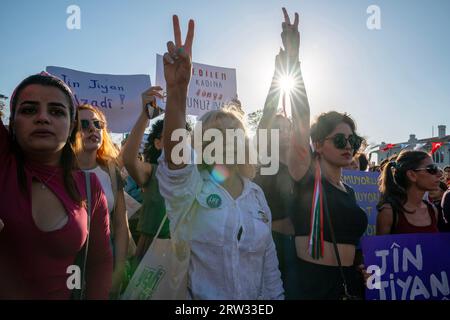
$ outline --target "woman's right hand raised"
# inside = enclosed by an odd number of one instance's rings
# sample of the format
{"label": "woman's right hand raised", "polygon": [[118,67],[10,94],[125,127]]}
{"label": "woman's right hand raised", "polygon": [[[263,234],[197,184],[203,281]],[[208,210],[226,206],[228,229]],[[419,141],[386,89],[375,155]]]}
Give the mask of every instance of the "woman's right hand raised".
{"label": "woman's right hand raised", "polygon": [[165,53],[163,58],[164,64],[164,71],[167,88],[167,91],[178,89],[187,90],[188,85],[191,77],[191,68],[192,64],[191,60],[192,56],[192,46],[194,35],[194,20],[189,20],[188,29],[184,45],[181,41],[181,33],[178,16],[174,14],[173,19],[174,36],[175,44],[172,40],[167,43],[167,48],[168,52]]}

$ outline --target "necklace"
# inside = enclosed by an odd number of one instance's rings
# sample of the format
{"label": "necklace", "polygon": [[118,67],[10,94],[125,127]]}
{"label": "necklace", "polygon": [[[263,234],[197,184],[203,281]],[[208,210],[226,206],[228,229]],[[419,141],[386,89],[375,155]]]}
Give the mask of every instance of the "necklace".
{"label": "necklace", "polygon": [[342,183],[342,181],[340,180],[336,183],[330,179],[328,178],[326,178],[327,181],[336,188],[338,189],[346,192],[346,190]]}
{"label": "necklace", "polygon": [[47,185],[51,179],[55,176],[58,170],[55,170],[50,176],[50,177],[43,181],[36,173],[35,176],[38,180],[39,180],[41,184],[41,188],[42,190],[46,190],[47,189]]}

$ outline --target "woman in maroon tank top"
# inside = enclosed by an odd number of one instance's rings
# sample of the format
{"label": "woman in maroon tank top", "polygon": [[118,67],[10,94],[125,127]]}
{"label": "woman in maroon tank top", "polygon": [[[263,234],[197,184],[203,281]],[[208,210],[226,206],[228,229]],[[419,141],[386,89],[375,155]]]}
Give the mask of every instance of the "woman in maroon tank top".
{"label": "woman in maroon tank top", "polygon": [[419,233],[434,233],[439,232],[437,226],[437,211],[434,205],[424,199],[425,193],[439,188],[439,184],[442,173],[427,153],[422,151],[402,151],[399,155],[384,166],[380,182],[380,187],[381,197],[377,208],[379,212],[377,219],[377,235],[392,234]]}
{"label": "woman in maroon tank top", "polygon": [[[77,158],[70,144],[75,138],[79,128],[77,106],[71,89],[60,79],[45,72],[27,77],[21,82],[11,96],[9,125],[7,129],[0,118],[0,299],[11,299],[66,300],[76,296],[72,290],[81,282],[81,271],[85,269],[86,299],[107,299],[111,286],[112,264],[111,249],[109,243],[109,220],[106,199],[96,176],[91,176],[91,198],[90,223],[88,228],[87,191],[84,173],[78,170]],[[82,267],[77,258],[87,240],[88,244],[86,267]]]}

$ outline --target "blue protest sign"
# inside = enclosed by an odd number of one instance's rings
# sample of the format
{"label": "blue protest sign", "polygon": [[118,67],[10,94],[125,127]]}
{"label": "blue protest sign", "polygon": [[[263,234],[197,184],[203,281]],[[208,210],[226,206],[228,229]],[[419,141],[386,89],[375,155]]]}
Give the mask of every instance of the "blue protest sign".
{"label": "blue protest sign", "polygon": [[[434,234],[413,234],[378,236],[364,237],[361,242],[364,258],[364,263],[371,277],[367,280],[366,295],[366,300],[445,300],[450,298],[449,282],[450,268],[450,233],[438,233]],[[378,273],[374,271],[378,269]]]}
{"label": "blue protest sign", "polygon": [[378,184],[379,172],[367,172],[348,170],[343,170],[343,174],[342,178],[344,182],[354,189],[357,202],[360,207],[366,212],[368,219],[368,226],[364,235],[376,235],[376,223],[377,213],[376,206],[379,201],[380,195]]}

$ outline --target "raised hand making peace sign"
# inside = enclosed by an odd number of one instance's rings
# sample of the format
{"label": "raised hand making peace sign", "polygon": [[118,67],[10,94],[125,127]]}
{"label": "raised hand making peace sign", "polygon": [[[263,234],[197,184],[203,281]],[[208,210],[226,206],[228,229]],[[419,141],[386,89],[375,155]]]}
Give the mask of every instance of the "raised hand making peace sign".
{"label": "raised hand making peace sign", "polygon": [[172,150],[179,141],[172,140],[172,133],[178,129],[184,129],[186,126],[186,101],[188,85],[191,78],[191,70],[192,64],[191,60],[192,52],[192,46],[194,35],[194,20],[189,20],[188,29],[184,46],[181,41],[181,32],[178,17],[174,14],[173,19],[174,36],[175,44],[171,41],[167,43],[168,52],[164,54],[164,69],[167,93],[167,100],[165,112],[164,129],[163,133],[164,139],[164,151],[168,164],[171,169],[178,169],[184,167],[186,164],[174,164],[172,161]]}
{"label": "raised hand making peace sign", "polygon": [[181,33],[178,16],[174,14],[173,19],[174,37],[175,43],[170,40],[167,44],[167,50],[169,51],[164,54],[164,72],[168,91],[174,89],[187,89],[191,76],[191,68],[192,46],[194,35],[194,20],[189,20],[188,29],[184,45],[181,43]]}
{"label": "raised hand making peace sign", "polygon": [[286,9],[282,8],[285,20],[282,24],[282,31],[281,36],[284,47],[288,56],[291,61],[298,61],[299,56],[300,36],[298,29],[299,21],[299,17],[298,13],[295,13],[295,19],[293,24],[291,24],[289,16]]}

